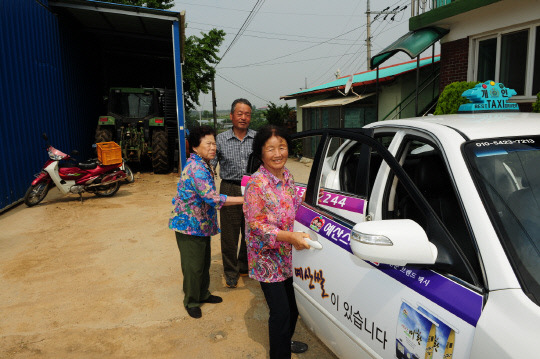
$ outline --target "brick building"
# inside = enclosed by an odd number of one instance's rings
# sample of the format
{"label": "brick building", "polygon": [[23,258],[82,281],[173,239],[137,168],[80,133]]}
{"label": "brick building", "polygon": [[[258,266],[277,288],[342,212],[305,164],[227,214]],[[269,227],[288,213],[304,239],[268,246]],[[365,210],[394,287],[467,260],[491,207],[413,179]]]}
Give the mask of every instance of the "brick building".
{"label": "brick building", "polygon": [[409,26],[411,31],[419,31],[427,27],[440,27],[450,31],[441,39],[441,56],[440,85],[441,89],[453,81],[483,81],[492,80],[503,83],[508,87],[517,90],[517,95],[512,100],[518,103],[522,111],[530,111],[531,105],[536,99],[536,94],[540,92],[540,1],[530,0],[439,0],[435,1],[411,0],[412,10]]}

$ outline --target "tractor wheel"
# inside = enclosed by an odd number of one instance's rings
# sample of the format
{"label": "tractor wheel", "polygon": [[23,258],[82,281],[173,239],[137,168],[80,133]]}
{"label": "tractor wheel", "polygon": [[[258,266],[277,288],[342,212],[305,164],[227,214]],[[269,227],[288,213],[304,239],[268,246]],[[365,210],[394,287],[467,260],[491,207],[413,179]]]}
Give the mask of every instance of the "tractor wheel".
{"label": "tractor wheel", "polygon": [[24,200],[25,204],[29,207],[36,205],[42,201],[46,196],[48,192],[49,188],[49,183],[42,182],[35,185],[30,186],[25,195]]}
{"label": "tractor wheel", "polygon": [[152,134],[152,165],[154,173],[168,173],[168,140],[166,130],[159,130],[154,130]]}
{"label": "tractor wheel", "polygon": [[108,197],[112,196],[119,190],[120,184],[119,182],[113,182],[113,183],[106,185],[101,186],[97,188],[94,192],[96,196],[103,197]]}
{"label": "tractor wheel", "polygon": [[112,141],[112,133],[110,129],[99,129],[99,127],[96,131],[95,138],[95,142],[97,143],[104,142],[108,142]]}

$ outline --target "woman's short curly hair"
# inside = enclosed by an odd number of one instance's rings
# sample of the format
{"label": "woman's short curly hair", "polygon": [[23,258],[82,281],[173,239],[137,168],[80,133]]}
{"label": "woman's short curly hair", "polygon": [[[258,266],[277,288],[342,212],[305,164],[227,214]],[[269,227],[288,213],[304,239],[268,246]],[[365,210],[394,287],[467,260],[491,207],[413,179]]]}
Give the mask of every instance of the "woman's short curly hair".
{"label": "woman's short curly hair", "polygon": [[191,129],[188,138],[188,140],[190,152],[193,152],[193,148],[196,147],[200,146],[201,139],[207,135],[212,135],[216,138],[216,133],[214,129],[210,126],[202,125]]}
{"label": "woman's short curly hair", "polygon": [[252,147],[252,153],[257,159],[262,160],[262,149],[267,141],[274,136],[283,138],[287,143],[288,149],[290,150],[292,145],[290,136],[285,128],[273,125],[266,125],[257,131],[256,135],[255,135]]}

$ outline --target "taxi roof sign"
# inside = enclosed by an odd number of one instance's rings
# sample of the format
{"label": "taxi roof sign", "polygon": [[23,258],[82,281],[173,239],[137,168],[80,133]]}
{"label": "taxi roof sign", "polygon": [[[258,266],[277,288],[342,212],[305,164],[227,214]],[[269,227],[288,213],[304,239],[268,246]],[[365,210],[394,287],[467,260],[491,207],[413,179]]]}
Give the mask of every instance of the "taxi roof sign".
{"label": "taxi roof sign", "polygon": [[508,111],[519,111],[519,106],[515,103],[508,103],[507,101],[513,96],[517,94],[515,90],[507,88],[501,83],[496,83],[493,81],[486,81],[486,82],[478,84],[473,88],[463,92],[462,96],[467,98],[472,102],[470,103],[460,105],[458,112],[479,112]]}

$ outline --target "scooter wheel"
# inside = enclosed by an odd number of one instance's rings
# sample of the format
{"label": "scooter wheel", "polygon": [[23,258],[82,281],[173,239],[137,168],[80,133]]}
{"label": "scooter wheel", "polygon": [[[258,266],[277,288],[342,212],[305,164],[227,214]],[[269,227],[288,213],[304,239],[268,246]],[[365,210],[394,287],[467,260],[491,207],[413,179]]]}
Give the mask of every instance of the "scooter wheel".
{"label": "scooter wheel", "polygon": [[124,163],[124,170],[126,174],[126,181],[129,183],[133,183],[135,179],[134,174],[131,169],[128,165]]}
{"label": "scooter wheel", "polygon": [[97,188],[94,193],[98,196],[103,197],[109,197],[114,195],[118,190],[120,186],[120,182],[114,182],[110,184],[97,187]]}
{"label": "scooter wheel", "polygon": [[40,203],[46,196],[48,192],[49,188],[49,183],[42,182],[35,185],[30,186],[26,193],[24,197],[24,201],[27,206],[31,207]]}

